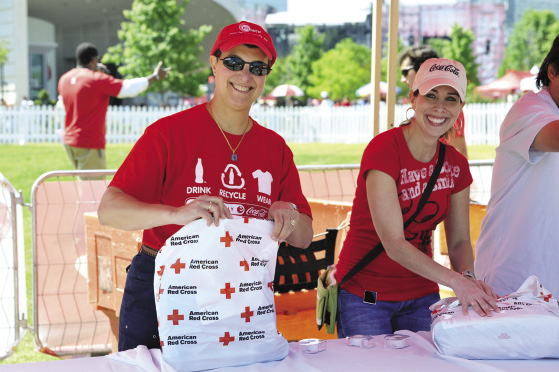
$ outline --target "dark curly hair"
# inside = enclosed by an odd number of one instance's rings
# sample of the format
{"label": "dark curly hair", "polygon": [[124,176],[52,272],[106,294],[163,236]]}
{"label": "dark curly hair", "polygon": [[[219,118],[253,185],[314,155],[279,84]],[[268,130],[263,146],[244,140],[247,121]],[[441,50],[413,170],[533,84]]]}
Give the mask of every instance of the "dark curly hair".
{"label": "dark curly hair", "polygon": [[554,67],[555,71],[559,73],[559,34],[554,40],[551,48],[541,65],[536,80],[536,85],[538,89],[549,86],[550,80],[548,76],[548,70],[550,65]]}
{"label": "dark curly hair", "polygon": [[439,58],[437,52],[431,47],[427,45],[414,45],[407,48],[400,53],[399,57],[399,64],[401,65],[403,61],[407,58],[409,58],[414,70],[418,71],[420,66],[428,59],[433,58]]}

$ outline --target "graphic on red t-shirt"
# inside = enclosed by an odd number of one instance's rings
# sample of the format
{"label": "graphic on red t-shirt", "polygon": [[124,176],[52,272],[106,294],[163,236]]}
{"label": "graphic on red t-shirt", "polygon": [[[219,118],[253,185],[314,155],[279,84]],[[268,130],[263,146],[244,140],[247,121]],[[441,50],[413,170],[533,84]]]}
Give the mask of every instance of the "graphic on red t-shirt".
{"label": "graphic on red t-shirt", "polygon": [[[204,105],[200,105],[158,120],[147,128],[117,172],[110,185],[117,187],[142,202],[181,207],[203,195],[218,196],[222,198],[225,205],[234,216],[266,219],[272,204],[279,200],[295,203],[300,212],[311,216],[310,208],[302,192],[298,172],[293,161],[293,154],[283,139],[276,133],[261,126],[255,120],[236,151],[239,155],[237,161],[231,162],[231,151],[217,126]],[[180,229],[180,225],[166,225],[144,230],[143,243],[157,249],[171,236]],[[239,143],[243,135],[234,135],[224,132],[231,145]],[[216,137],[222,141],[221,146],[215,142]]]}
{"label": "graphic on red t-shirt", "polygon": [[[365,179],[369,170],[377,170],[387,174],[395,180],[403,222],[415,213],[417,206],[436,164],[439,148],[430,162],[424,163],[415,159],[407,146],[400,126],[376,136],[365,149],[357,182],[356,194],[353,204],[349,231],[339,257],[337,279],[339,280],[363,257],[381,241],[373,224],[368,201]],[[426,204],[404,233],[405,239],[427,256],[432,257],[432,232],[447,215],[451,196],[469,186],[472,180],[467,159],[451,146],[447,146],[445,158],[439,177]],[[342,287],[356,295],[362,296],[365,290],[377,292],[379,301],[406,301],[438,292],[438,285],[410,271],[391,259],[384,252]]]}

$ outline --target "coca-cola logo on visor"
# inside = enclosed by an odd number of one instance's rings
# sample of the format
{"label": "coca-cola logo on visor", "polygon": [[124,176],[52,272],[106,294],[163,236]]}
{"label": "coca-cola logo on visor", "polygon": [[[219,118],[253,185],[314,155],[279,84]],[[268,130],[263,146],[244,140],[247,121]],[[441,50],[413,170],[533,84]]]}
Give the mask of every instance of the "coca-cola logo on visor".
{"label": "coca-cola logo on visor", "polygon": [[440,65],[434,64],[429,70],[429,72],[436,71],[436,70],[447,71],[452,73],[457,76],[459,76],[459,74],[460,70],[455,66],[451,65]]}

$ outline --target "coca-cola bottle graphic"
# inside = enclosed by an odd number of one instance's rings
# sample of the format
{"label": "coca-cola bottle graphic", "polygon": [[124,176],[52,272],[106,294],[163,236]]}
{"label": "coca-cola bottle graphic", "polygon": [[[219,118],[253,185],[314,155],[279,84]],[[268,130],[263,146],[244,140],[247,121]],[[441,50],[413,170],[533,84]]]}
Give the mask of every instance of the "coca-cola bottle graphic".
{"label": "coca-cola bottle graphic", "polygon": [[195,168],[195,183],[199,184],[204,183],[203,176],[203,172],[204,172],[202,164],[202,159],[200,158],[198,158],[197,164]]}

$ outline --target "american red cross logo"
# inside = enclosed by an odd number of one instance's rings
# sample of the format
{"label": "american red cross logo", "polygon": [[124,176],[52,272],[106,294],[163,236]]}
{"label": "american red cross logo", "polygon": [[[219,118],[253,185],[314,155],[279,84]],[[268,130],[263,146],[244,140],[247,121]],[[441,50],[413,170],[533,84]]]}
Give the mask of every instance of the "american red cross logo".
{"label": "american red cross logo", "polygon": [[173,323],[173,325],[179,325],[179,321],[182,320],[184,320],[184,315],[179,315],[178,310],[176,309],[174,309],[172,315],[168,315],[168,320],[171,320]]}
{"label": "american red cross logo", "polygon": [[244,267],[244,271],[249,271],[249,266],[247,261],[245,260],[247,259],[242,259],[244,260],[240,261],[240,266],[243,267]]}
{"label": "american red cross logo", "polygon": [[268,288],[272,291],[274,290],[273,285],[273,280],[272,282],[268,282],[268,285],[267,283]]}
{"label": "american red cross logo", "polygon": [[220,293],[226,295],[226,299],[231,299],[231,294],[234,293],[235,293],[235,288],[230,286],[230,283],[226,283],[224,288],[220,290]]}
{"label": "american red cross logo", "polygon": [[235,337],[234,336],[230,336],[230,334],[229,332],[225,332],[223,337],[221,337],[219,338],[219,342],[223,342],[223,346],[228,346],[229,342],[233,342],[235,339]]}
{"label": "american red cross logo", "polygon": [[253,316],[254,316],[254,311],[250,311],[250,307],[248,306],[245,307],[245,312],[241,313],[241,318],[245,318],[245,323],[250,322],[250,317]]}
{"label": "american red cross logo", "polygon": [[160,341],[160,345],[162,349],[164,345],[164,341]]}
{"label": "american red cross logo", "polygon": [[544,296],[543,292],[541,292],[539,293],[543,296],[543,300],[546,302],[549,302],[549,299],[553,297],[552,296],[551,294],[545,295]]}
{"label": "american red cross logo", "polygon": [[160,270],[156,272],[158,273],[157,274],[161,277],[163,275],[165,267],[165,265],[161,265],[163,266],[160,266]]}
{"label": "american red cross logo", "polygon": [[186,264],[180,262],[180,258],[178,258],[176,262],[170,266],[170,268],[175,269],[175,274],[180,274],[180,270],[185,268],[186,266]]}
{"label": "american red cross logo", "polygon": [[246,224],[250,223],[249,222],[249,218],[247,217],[243,217],[243,222]]}
{"label": "american red cross logo", "polygon": [[158,291],[159,295],[160,295],[164,293],[164,289],[161,287],[161,283],[159,287],[159,293]]}
{"label": "american red cross logo", "polygon": [[225,243],[225,247],[230,247],[233,240],[233,239],[227,230],[225,233],[225,236],[220,238],[220,242]]}

